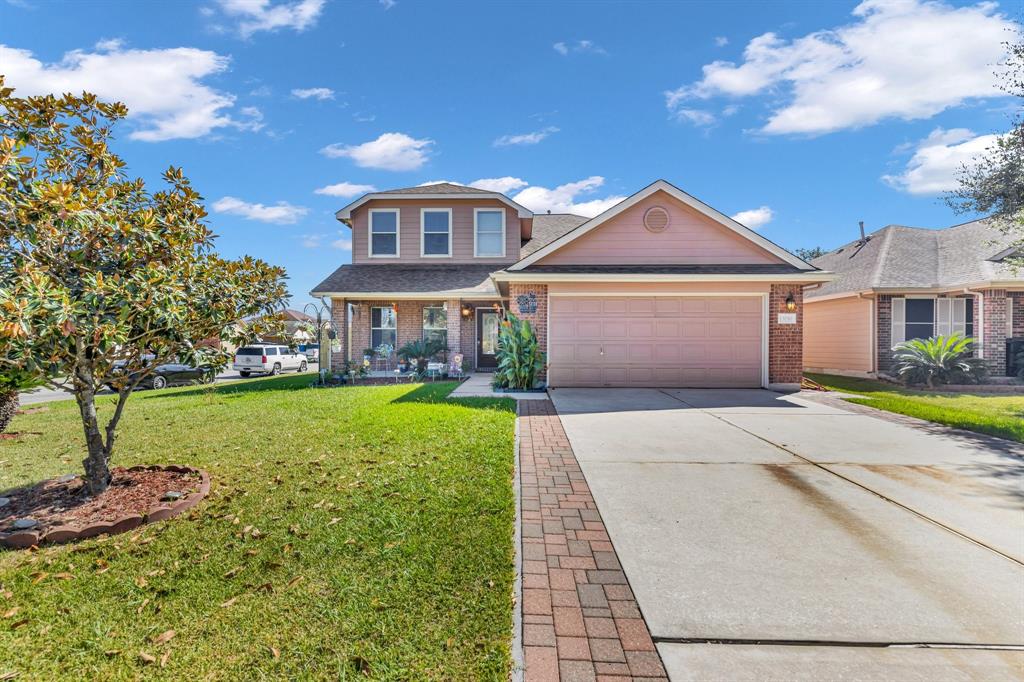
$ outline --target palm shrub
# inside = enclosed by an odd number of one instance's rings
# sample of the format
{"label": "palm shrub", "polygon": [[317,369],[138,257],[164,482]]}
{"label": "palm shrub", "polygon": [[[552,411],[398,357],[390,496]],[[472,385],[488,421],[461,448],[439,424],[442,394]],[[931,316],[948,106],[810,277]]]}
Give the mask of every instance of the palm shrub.
{"label": "palm shrub", "polygon": [[429,360],[440,353],[448,350],[445,344],[436,339],[425,339],[408,342],[397,351],[397,355],[408,362],[415,362],[417,374],[423,375],[426,371]]}
{"label": "palm shrub", "polygon": [[987,372],[984,360],[971,355],[974,340],[958,332],[947,336],[941,336],[924,339],[914,339],[901,343],[894,347],[894,373],[909,385],[923,384],[930,388],[947,383],[975,383],[982,380]]}
{"label": "palm shrub", "polygon": [[496,355],[498,366],[493,379],[493,384],[498,388],[525,389],[532,389],[545,364],[545,355],[541,350],[535,333],[529,321],[520,319],[509,312],[499,327],[498,347]]}
{"label": "palm shrub", "polygon": [[4,433],[12,420],[19,406],[19,391],[37,386],[43,383],[39,377],[20,367],[0,365],[0,433]]}

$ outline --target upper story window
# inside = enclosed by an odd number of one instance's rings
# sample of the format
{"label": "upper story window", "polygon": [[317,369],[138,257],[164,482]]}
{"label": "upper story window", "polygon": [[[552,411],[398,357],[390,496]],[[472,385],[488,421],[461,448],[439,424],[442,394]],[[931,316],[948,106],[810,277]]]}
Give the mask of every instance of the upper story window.
{"label": "upper story window", "polygon": [[505,257],[505,211],[501,209],[474,209],[474,240],[476,257]]}
{"label": "upper story window", "polygon": [[421,209],[421,256],[428,257],[450,257],[452,241],[452,209]]}
{"label": "upper story window", "polygon": [[399,235],[400,213],[399,209],[370,209],[369,214],[369,257],[397,257],[399,253]]}

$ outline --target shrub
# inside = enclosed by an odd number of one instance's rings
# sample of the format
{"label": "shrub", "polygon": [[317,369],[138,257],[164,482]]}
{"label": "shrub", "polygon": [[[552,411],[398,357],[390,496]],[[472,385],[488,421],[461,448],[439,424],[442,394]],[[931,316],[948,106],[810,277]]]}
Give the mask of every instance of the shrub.
{"label": "shrub", "polygon": [[894,347],[894,372],[909,385],[923,384],[930,388],[947,383],[976,383],[982,380],[987,372],[984,360],[971,356],[972,346],[976,340],[964,336],[958,332],[951,335],[906,341]]}
{"label": "shrub", "polygon": [[433,357],[448,350],[445,344],[436,339],[411,341],[400,348],[397,352],[399,357],[409,362],[415,362],[417,373],[421,375],[425,374],[429,360]]}
{"label": "shrub", "polygon": [[4,433],[9,425],[19,406],[19,391],[41,385],[43,380],[28,371],[15,366],[6,366],[0,365],[0,433]]}
{"label": "shrub", "polygon": [[499,327],[498,349],[496,355],[498,366],[492,382],[497,388],[532,389],[536,382],[537,377],[545,365],[545,355],[541,350],[534,330],[528,321],[522,320],[509,312]]}

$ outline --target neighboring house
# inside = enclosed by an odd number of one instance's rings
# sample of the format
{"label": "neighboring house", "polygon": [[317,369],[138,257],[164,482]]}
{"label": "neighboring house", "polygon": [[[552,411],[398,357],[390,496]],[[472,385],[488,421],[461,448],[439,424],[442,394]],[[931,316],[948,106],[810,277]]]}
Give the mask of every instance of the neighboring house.
{"label": "neighboring house", "polygon": [[332,355],[334,365],[362,358],[363,350],[386,343],[396,347],[427,335],[444,339],[451,351],[464,354],[472,368],[494,368],[498,326],[504,309],[532,322],[548,358],[547,380],[552,387],[604,386],[752,387],[799,384],[802,368],[803,286],[829,280],[829,275],[661,179],[594,218],[534,213],[501,194],[446,183],[367,194],[337,212],[337,219],[352,228],[352,264],[343,265],[315,288],[311,295],[330,298],[341,345]]}
{"label": "neighboring house", "polygon": [[986,359],[993,375],[1006,375],[1006,338],[1024,335],[1024,273],[1014,273],[1003,260],[1012,253],[1005,246],[1012,241],[982,219],[940,230],[890,225],[811,261],[816,266],[834,272],[837,278],[805,294],[804,365],[808,370],[868,375],[888,372],[892,365],[892,347],[905,340],[960,332],[977,339],[976,354]]}

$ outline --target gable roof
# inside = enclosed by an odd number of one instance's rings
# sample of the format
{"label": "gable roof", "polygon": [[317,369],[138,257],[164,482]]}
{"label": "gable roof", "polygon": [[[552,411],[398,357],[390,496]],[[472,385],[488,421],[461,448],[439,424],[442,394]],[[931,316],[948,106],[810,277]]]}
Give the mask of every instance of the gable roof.
{"label": "gable roof", "polygon": [[986,220],[982,219],[943,229],[889,225],[868,235],[866,241],[855,240],[811,261],[815,266],[837,273],[834,280],[806,294],[807,299],[880,289],[937,289],[962,287],[996,281],[1024,283],[1024,274],[1016,274],[1001,260],[1013,250],[1005,248],[1014,239],[1003,234]]}
{"label": "gable roof", "polygon": [[532,234],[531,238],[523,243],[520,250],[521,258],[531,254],[546,245],[588,221],[586,217],[573,214],[535,214],[533,221]]}
{"label": "gable roof", "polygon": [[521,205],[513,201],[503,194],[451,183],[436,183],[428,185],[372,192],[366,194],[337,211],[335,215],[336,219],[347,224],[353,211],[369,201],[376,199],[446,199],[487,198],[499,201],[516,210],[519,218],[533,218],[533,213]]}
{"label": "gable roof", "polygon": [[617,216],[656,192],[662,191],[705,216],[738,234],[800,270],[816,270],[817,268],[727,216],[664,180],[660,179],[560,237],[533,252],[508,268],[509,271],[521,270],[570,243]]}

